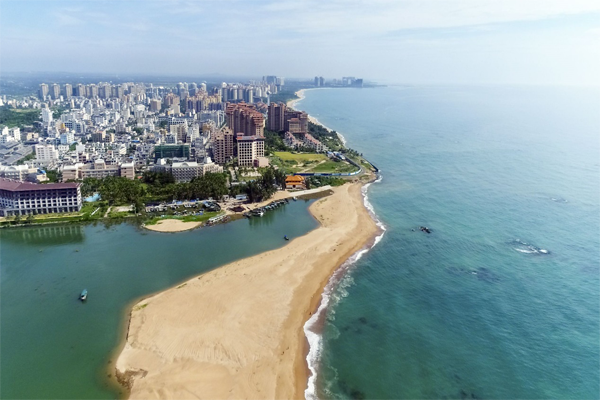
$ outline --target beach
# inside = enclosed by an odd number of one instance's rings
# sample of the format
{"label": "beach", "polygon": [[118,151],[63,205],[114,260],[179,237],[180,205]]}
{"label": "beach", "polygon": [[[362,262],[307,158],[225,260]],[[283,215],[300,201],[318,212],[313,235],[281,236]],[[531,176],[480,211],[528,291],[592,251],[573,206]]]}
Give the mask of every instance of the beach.
{"label": "beach", "polygon": [[153,225],[144,225],[144,228],[154,231],[161,232],[170,233],[184,231],[193,229],[199,227],[203,222],[185,222],[180,220],[174,219],[164,219],[159,221]]}
{"label": "beach", "polygon": [[[311,88],[309,89],[302,89],[294,93],[299,97],[297,99],[289,100],[286,104],[287,107],[295,109],[298,102],[302,101],[305,97],[305,90],[323,90],[328,88]],[[322,123],[318,119],[313,116],[312,117],[309,113],[308,117],[309,121],[317,125],[320,125],[324,128],[331,132],[333,130]],[[345,147],[346,144],[346,139],[340,132],[336,132],[340,140]]]}
{"label": "beach", "polygon": [[334,271],[353,254],[374,239],[379,230],[362,202],[361,183],[351,183],[332,189],[332,194],[315,202],[309,210],[320,223],[319,227],[305,235],[292,240],[284,247],[226,265],[143,300],[132,308],[126,342],[115,366],[121,381],[131,388],[130,399],[167,398],[303,398],[308,376],[306,361],[307,343],[302,327],[318,307],[323,289]]}

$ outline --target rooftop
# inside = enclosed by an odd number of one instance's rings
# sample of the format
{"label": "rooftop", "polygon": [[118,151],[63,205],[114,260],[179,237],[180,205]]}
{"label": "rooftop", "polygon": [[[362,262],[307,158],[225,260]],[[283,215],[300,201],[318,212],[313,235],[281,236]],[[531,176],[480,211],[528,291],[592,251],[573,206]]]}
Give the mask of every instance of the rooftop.
{"label": "rooftop", "polygon": [[61,183],[39,184],[17,181],[9,179],[0,178],[0,190],[19,191],[44,190],[69,189],[77,188],[81,184],[75,183]]}

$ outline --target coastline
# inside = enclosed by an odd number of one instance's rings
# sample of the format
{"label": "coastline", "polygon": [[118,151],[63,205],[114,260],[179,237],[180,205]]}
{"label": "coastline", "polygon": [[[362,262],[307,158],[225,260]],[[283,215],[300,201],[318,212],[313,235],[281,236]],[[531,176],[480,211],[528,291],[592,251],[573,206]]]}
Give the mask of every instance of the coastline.
{"label": "coastline", "polygon": [[[286,104],[287,107],[295,109],[298,102],[302,101],[305,97],[305,91],[310,90],[317,90],[332,89],[330,88],[305,88],[307,89],[302,89],[294,93],[299,97],[297,99],[289,100]],[[331,132],[335,131],[322,123],[315,117],[308,114],[309,121],[317,125],[320,125],[327,130]],[[345,137],[340,133],[336,131],[337,135],[344,146],[346,146],[347,142]]]}
{"label": "coastline", "polygon": [[306,363],[307,341],[302,328],[321,302],[321,296],[333,273],[347,260],[375,238],[380,230],[365,206],[361,183],[353,183],[332,189],[333,194],[312,204],[309,211],[321,223],[318,228],[278,249],[226,265],[141,301],[132,308],[126,343],[116,363],[117,372],[131,387],[131,398],[189,398],[201,393],[203,397],[301,398],[310,374]]}

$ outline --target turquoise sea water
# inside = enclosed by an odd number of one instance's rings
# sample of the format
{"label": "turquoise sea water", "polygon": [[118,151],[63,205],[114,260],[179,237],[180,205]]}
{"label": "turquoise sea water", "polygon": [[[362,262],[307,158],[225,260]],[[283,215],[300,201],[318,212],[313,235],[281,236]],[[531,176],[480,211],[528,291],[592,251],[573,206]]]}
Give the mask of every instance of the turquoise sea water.
{"label": "turquoise sea water", "polygon": [[[69,225],[8,229],[0,230],[0,398],[7,399],[108,399],[119,396],[119,389],[112,385],[108,376],[116,358],[114,352],[123,336],[126,313],[134,300],[172,286],[188,278],[221,265],[284,245],[283,236],[296,237],[316,228],[317,223],[307,211],[308,202],[298,201],[267,213],[263,217],[173,234],[150,232],[125,223],[113,226],[95,225]],[[86,287],[89,293],[87,303],[78,302],[78,295]]]}
{"label": "turquoise sea water", "polygon": [[[600,91],[596,88],[524,87],[398,87],[307,91],[306,98],[297,105],[329,127],[344,133],[350,147],[360,151],[382,170],[382,181],[369,187],[369,199],[388,230],[379,244],[360,259],[338,283],[327,307],[317,377],[317,392],[320,398],[445,398],[596,399],[600,397],[600,296]],[[431,235],[417,230],[422,225],[432,228]]]}

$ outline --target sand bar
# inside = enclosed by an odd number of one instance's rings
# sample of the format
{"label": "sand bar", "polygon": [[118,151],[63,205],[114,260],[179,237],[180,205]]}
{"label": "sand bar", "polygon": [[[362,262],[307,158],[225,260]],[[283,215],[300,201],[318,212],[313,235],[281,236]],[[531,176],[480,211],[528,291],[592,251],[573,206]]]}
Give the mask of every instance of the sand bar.
{"label": "sand bar", "polygon": [[144,228],[154,231],[161,232],[167,232],[167,233],[184,231],[196,228],[202,224],[202,222],[197,222],[189,221],[191,222],[186,222],[176,219],[165,219],[159,220],[156,224],[150,225],[144,225]]}
{"label": "sand bar", "polygon": [[141,301],[133,307],[127,339],[116,365],[119,375],[131,379],[131,399],[280,399],[303,398],[307,380],[306,353],[306,340],[302,329],[305,322],[316,309],[323,289],[333,271],[377,234],[378,228],[364,207],[359,182],[334,188],[332,195],[319,200],[310,206],[310,211],[321,224],[319,228],[291,241],[284,247],[226,265]]}

